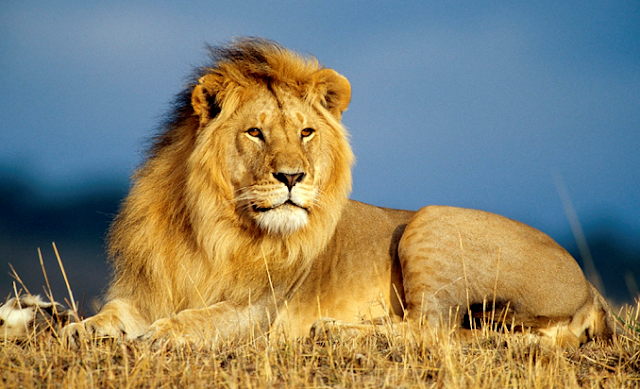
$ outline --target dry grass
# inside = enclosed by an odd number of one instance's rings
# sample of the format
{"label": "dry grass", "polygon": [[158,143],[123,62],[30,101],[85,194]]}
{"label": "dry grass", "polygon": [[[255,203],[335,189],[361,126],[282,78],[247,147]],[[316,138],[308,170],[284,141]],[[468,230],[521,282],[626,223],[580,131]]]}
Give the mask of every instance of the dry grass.
{"label": "dry grass", "polygon": [[[620,311],[621,332],[615,344],[593,341],[576,350],[566,350],[541,344],[536,337],[499,331],[476,331],[472,341],[460,342],[455,332],[439,340],[427,337],[393,335],[386,331],[357,336],[334,334],[317,339],[305,338],[294,340],[263,336],[253,340],[228,342],[217,349],[187,347],[172,349],[153,349],[148,343],[132,341],[98,340],[74,348],[64,345],[52,327],[31,337],[21,344],[0,338],[0,387],[40,388],[45,387],[82,388],[90,387],[118,388],[141,387],[159,388],[190,387],[257,388],[267,387],[286,388],[304,388],[327,387],[354,388],[414,387],[419,388],[549,388],[556,387],[617,388],[640,387],[640,300],[635,307],[628,306]],[[19,277],[14,273],[17,281],[26,289]],[[63,275],[64,268],[56,251]],[[48,279],[43,265],[43,270],[48,287]]]}
{"label": "dry grass", "polygon": [[278,387],[347,387],[351,388],[388,387],[424,387],[481,388],[514,387],[530,388],[575,387],[619,388],[640,386],[640,335],[637,318],[638,307],[625,309],[622,315],[626,322],[636,327],[620,337],[618,344],[608,345],[592,342],[576,350],[563,350],[543,346],[520,334],[482,334],[470,343],[460,343],[453,338],[438,341],[412,340],[408,337],[374,333],[363,336],[314,340],[307,338],[290,341],[276,339],[260,340],[249,343],[229,343],[217,350],[200,349],[154,350],[144,343],[103,340],[74,349],[63,346],[52,332],[41,334],[21,344],[0,340],[0,387],[58,387],[73,388],[96,387],[226,387],[233,388]]}

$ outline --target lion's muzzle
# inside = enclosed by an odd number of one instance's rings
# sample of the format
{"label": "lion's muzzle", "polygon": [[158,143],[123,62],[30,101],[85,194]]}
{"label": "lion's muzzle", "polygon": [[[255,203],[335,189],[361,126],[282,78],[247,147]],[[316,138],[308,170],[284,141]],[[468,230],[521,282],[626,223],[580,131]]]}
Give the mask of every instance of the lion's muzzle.
{"label": "lion's muzzle", "polygon": [[273,173],[274,178],[283,183],[287,186],[288,190],[291,191],[294,185],[295,185],[303,180],[306,174],[302,172],[298,173],[294,173],[292,174],[280,172],[281,173]]}

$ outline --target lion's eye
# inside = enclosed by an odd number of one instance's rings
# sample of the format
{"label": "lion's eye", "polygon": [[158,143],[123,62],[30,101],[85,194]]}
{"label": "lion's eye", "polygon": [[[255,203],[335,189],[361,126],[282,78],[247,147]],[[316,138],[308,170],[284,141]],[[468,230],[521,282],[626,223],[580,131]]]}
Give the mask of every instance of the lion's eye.
{"label": "lion's eye", "polygon": [[263,139],[263,135],[261,131],[257,128],[251,128],[245,132],[252,137],[260,139]]}
{"label": "lion's eye", "polygon": [[315,131],[314,129],[310,128],[306,128],[301,131],[301,136],[304,138],[311,136]]}

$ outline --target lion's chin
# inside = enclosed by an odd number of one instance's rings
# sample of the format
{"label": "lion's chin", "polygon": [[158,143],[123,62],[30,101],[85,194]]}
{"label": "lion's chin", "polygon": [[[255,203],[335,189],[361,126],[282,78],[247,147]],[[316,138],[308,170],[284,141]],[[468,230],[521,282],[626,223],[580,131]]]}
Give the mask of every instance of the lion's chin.
{"label": "lion's chin", "polygon": [[308,221],[308,211],[300,207],[286,203],[282,205],[268,210],[262,210],[254,213],[254,217],[258,226],[269,234],[290,235],[304,227]]}

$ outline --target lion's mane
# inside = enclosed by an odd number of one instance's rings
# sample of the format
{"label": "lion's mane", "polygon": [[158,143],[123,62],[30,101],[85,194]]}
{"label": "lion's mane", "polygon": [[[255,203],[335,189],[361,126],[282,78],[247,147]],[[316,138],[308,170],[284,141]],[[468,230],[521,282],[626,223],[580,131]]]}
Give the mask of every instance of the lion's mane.
{"label": "lion's mane", "polygon": [[[246,302],[268,292],[269,276],[274,284],[288,284],[301,275],[331,238],[351,188],[351,167],[353,159],[346,132],[331,109],[331,99],[336,98],[322,83],[312,82],[312,75],[322,69],[315,58],[287,50],[273,42],[259,39],[243,39],[221,48],[210,47],[211,64],[196,70],[193,79],[177,98],[172,113],[165,123],[150,152],[147,160],[134,176],[131,190],[109,232],[109,253],[113,265],[114,279],[108,292],[107,300],[125,298],[138,304],[142,315],[150,322],[184,309],[224,300]],[[240,220],[227,174],[234,167],[228,163],[231,144],[225,142],[225,131],[231,131],[225,124],[257,86],[276,85],[288,88],[319,113],[328,136],[323,137],[323,142],[329,142],[333,154],[330,179],[322,183],[318,205],[313,210],[305,227],[287,236],[272,235]],[[201,112],[194,112],[192,95],[199,79],[211,73],[223,80],[221,88],[206,101],[211,122],[206,131],[199,126]]]}

